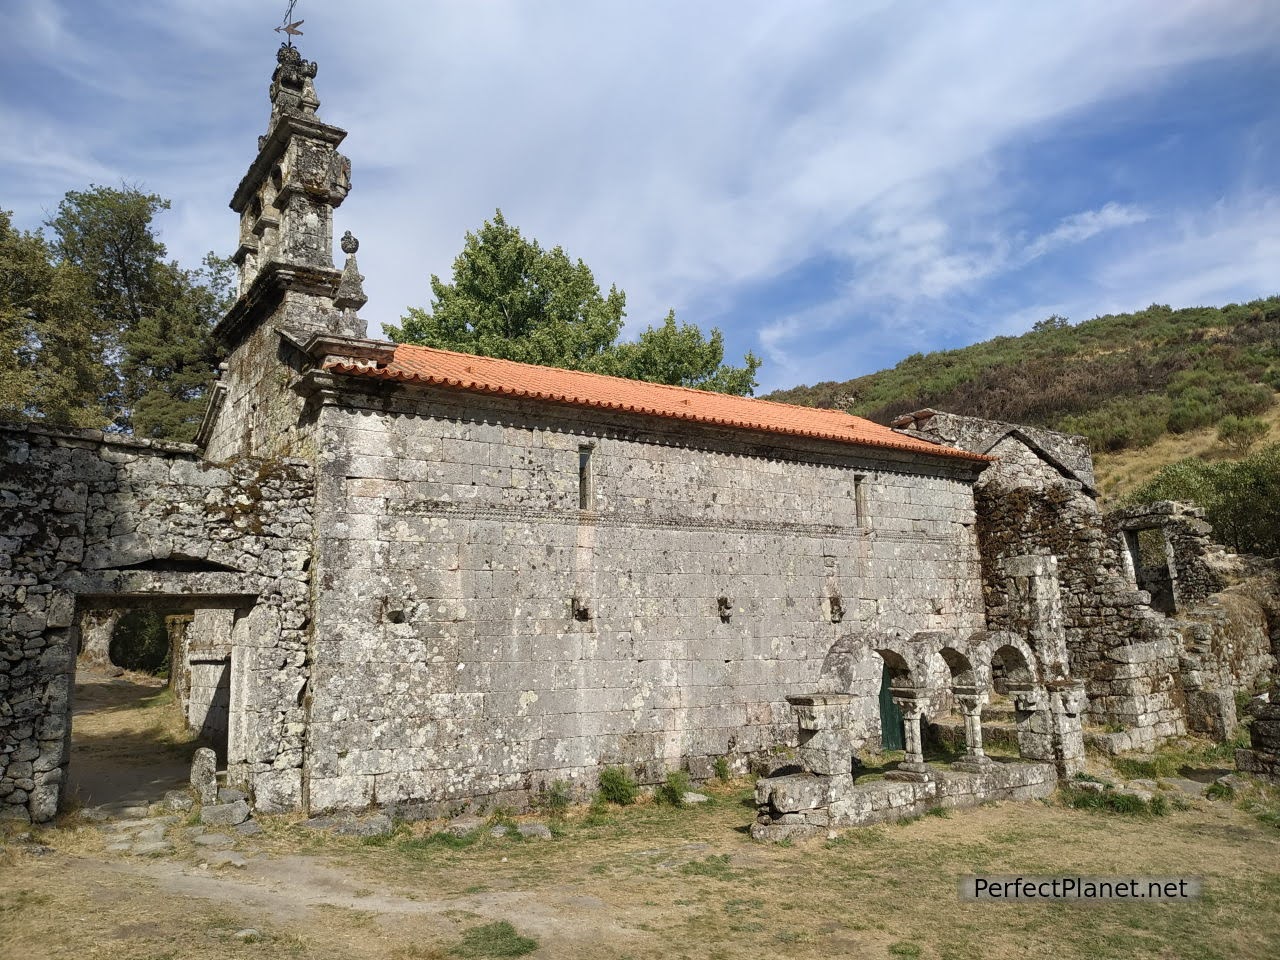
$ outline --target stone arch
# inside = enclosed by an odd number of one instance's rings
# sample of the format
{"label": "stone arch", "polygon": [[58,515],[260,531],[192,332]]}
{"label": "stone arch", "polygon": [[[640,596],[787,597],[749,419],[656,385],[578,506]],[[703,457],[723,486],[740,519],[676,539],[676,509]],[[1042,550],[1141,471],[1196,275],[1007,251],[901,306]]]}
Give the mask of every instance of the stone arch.
{"label": "stone arch", "polygon": [[880,681],[882,664],[889,664],[885,654],[894,661],[889,668],[911,677],[918,677],[922,675],[908,636],[905,632],[896,630],[859,630],[843,636],[832,645],[823,661],[819,677],[819,688],[825,692],[834,692],[858,695],[864,692],[860,688],[868,682],[876,684],[876,690]]}
{"label": "stone arch", "polygon": [[1040,686],[1042,682],[1038,659],[1029,644],[1022,638],[1010,632],[995,632],[979,631],[971,636],[969,645],[978,681],[984,687],[994,687],[997,683],[997,677],[1002,677],[1007,684],[1012,669],[1013,679],[1019,684],[1026,687]]}
{"label": "stone arch", "polygon": [[818,685],[821,697],[840,698],[838,716],[821,722],[839,725],[839,734],[824,738],[827,742],[838,743],[846,759],[844,767],[861,752],[877,753],[882,747],[881,689],[886,669],[893,687],[912,690],[924,675],[923,666],[908,634],[898,630],[859,630],[843,636],[833,644],[823,662]]}
{"label": "stone arch", "polygon": [[941,649],[939,655],[946,665],[951,677],[951,685],[953,689],[957,687],[974,688],[978,687],[977,673],[969,656],[953,647],[948,646]]}
{"label": "stone arch", "polygon": [[878,648],[873,651],[880,658],[889,674],[894,688],[908,688],[916,686],[915,682],[920,672],[912,670],[912,666],[902,654],[890,648]]}

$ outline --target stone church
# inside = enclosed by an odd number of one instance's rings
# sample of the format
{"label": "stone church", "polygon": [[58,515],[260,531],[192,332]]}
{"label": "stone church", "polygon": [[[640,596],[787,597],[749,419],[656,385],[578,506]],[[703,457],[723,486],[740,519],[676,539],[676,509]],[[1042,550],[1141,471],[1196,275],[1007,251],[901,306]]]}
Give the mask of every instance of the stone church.
{"label": "stone church", "polygon": [[[337,151],[346,132],[319,119],[314,65],[286,43],[271,81],[269,127],[230,202],[239,222],[239,300],[215,330],[226,356],[195,445],[167,444],[31,424],[0,424],[0,817],[46,821],[56,814],[67,772],[76,654],[104,613],[143,606],[187,617],[175,640],[174,681],[192,725],[216,743],[229,782],[245,787],[259,811],[523,806],[557,780],[585,794],[603,766],[622,765],[647,784],[680,767],[702,779],[723,759],[737,773],[774,773],[786,757],[802,772],[762,781],[760,830],[873,820],[924,803],[1037,794],[1078,769],[1086,740],[1106,751],[1146,748],[1190,730],[1226,737],[1235,727],[1235,694],[1266,684],[1275,604],[1265,590],[1232,586],[1270,574],[1214,547],[1196,511],[1173,504],[1104,517],[1084,441],[1040,430],[921,411],[889,428],[846,414],[370,340],[354,238],[343,236],[344,268],[333,262],[334,213],[351,189],[350,162]],[[901,738],[905,753],[891,790],[839,812],[862,758]],[[1024,763],[993,763],[982,751],[983,712],[993,697],[1009,702]],[[963,716],[965,758],[946,771],[924,761],[922,740],[932,719]]]}

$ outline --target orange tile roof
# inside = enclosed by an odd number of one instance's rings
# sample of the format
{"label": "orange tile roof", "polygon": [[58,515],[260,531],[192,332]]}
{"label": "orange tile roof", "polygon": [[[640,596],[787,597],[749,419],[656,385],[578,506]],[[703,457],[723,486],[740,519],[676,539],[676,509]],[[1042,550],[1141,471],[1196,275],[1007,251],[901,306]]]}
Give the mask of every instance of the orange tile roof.
{"label": "orange tile roof", "polygon": [[805,407],[751,398],[477,356],[421,346],[397,344],[393,358],[384,367],[360,360],[328,360],[323,369],[340,374],[440,386],[520,398],[529,398],[644,415],[680,419],[715,425],[791,435],[984,462],[995,458],[907,436],[865,419],[835,410]]}

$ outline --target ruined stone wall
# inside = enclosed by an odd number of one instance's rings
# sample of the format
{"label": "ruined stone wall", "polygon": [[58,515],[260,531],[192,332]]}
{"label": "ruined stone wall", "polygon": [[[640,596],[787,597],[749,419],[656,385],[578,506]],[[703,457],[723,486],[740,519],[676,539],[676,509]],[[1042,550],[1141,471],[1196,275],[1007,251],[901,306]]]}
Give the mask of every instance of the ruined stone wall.
{"label": "ruined stone wall", "polygon": [[1179,650],[1166,620],[1148,606],[1148,595],[1138,590],[1126,572],[1115,543],[1104,528],[1095,500],[1083,493],[1079,482],[1065,477],[1012,436],[992,449],[1002,460],[978,482],[977,497],[989,628],[1029,634],[1032,626],[1018,616],[1027,607],[1012,601],[1019,580],[1008,575],[1008,563],[1029,555],[1055,557],[1070,674],[1085,681],[1089,700],[1087,718],[1094,724],[1124,727],[1122,748],[1141,746],[1185,731],[1176,676]]}
{"label": "ruined stone wall", "polygon": [[1143,560],[1134,555],[1138,531],[1150,530],[1160,535],[1163,542],[1162,556],[1155,559],[1165,567],[1164,575],[1170,580],[1173,612],[1179,612],[1205,600],[1227,586],[1213,559],[1215,554],[1221,554],[1224,548],[1211,541],[1212,528],[1204,519],[1204,510],[1192,506],[1166,500],[1112,511],[1105,516],[1106,528],[1120,537],[1130,553],[1129,565],[1133,574],[1138,576]]}
{"label": "ruined stone wall", "polygon": [[281,805],[299,801],[303,733],[301,701],[306,679],[312,480],[306,464],[287,461],[243,461],[219,467],[202,462],[191,447],[109,437],[91,430],[54,430],[0,424],[0,719],[0,817],[47,820],[56,812],[68,754],[70,707],[79,619],[86,609],[148,605],[174,613],[213,605],[248,608],[251,627],[236,648],[243,720],[237,771],[266,802]]}
{"label": "ruined stone wall", "polygon": [[1047,431],[923,410],[895,424],[910,434],[942,440],[1000,457],[998,462],[986,470],[975,487],[988,629],[1025,635],[1051,673],[1057,656],[1044,646],[1055,634],[1063,639],[1069,676],[1085,681],[1088,698],[1087,722],[1118,729],[1094,741],[1116,751],[1147,746],[1186,731],[1182,693],[1178,680],[1180,640],[1169,622],[1149,606],[1150,595],[1138,590],[1117,539],[1105,524],[1093,495],[1093,468],[1084,440]]}
{"label": "ruined stone wall", "polygon": [[[308,781],[311,808],[422,801],[445,806],[471,798],[518,805],[543,783],[576,779],[590,787],[601,764],[629,765],[648,783],[681,764],[705,777],[714,758],[725,755],[742,771],[751,755],[796,740],[786,694],[812,687],[833,641],[859,625],[970,632],[982,625],[971,485],[973,466],[832,444],[825,447],[570,408],[426,389],[325,406],[320,429],[316,619]],[[591,444],[589,509],[579,509],[579,447]]]}

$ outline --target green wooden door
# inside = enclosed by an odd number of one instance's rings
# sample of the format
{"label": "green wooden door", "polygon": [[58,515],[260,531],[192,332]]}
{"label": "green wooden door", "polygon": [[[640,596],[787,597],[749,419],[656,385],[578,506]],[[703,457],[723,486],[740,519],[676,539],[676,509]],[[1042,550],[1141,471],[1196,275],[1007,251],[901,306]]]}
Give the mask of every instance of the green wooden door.
{"label": "green wooden door", "polygon": [[883,669],[879,700],[881,722],[882,750],[902,750],[905,746],[903,717],[900,709],[893,701],[891,695],[891,675],[887,664]]}

